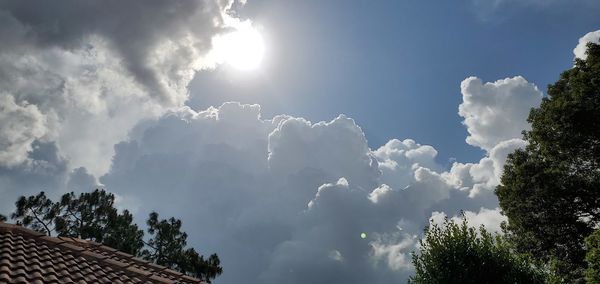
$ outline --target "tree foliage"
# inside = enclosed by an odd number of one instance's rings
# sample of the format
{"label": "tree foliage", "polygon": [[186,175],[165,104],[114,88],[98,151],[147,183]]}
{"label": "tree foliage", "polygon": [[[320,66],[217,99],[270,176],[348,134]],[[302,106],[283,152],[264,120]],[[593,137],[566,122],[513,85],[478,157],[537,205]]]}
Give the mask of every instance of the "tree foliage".
{"label": "tree foliage", "polygon": [[54,230],[55,226],[54,221],[57,217],[60,211],[58,204],[54,203],[47,197],[43,191],[38,194],[27,197],[23,196],[20,197],[15,204],[17,209],[11,214],[11,218],[17,220],[17,224],[32,228],[37,231],[50,235]]}
{"label": "tree foliage", "polygon": [[120,214],[114,206],[115,196],[103,190],[96,189],[92,192],[76,195],[72,192],[63,195],[59,202],[53,202],[42,192],[36,195],[27,197],[21,196],[16,203],[16,211],[10,215],[17,223],[49,235],[55,234],[59,236],[79,238],[95,241],[129,254],[143,257],[155,263],[204,280],[208,283],[222,273],[222,268],[218,257],[215,253],[205,260],[194,248],[187,248],[187,234],[181,231],[182,222],[172,217],[166,220],[159,220],[159,216],[156,212],[151,213],[147,222],[150,238],[144,243],[144,233],[133,221],[133,215],[127,210],[123,210]]}
{"label": "tree foliage", "polygon": [[210,283],[210,280],[221,274],[220,260],[216,254],[211,255],[208,260],[204,260],[204,258],[192,248],[186,248],[187,242],[187,234],[181,231],[182,222],[178,219],[172,217],[168,219],[159,220],[159,215],[155,212],[151,212],[147,223],[148,227],[147,231],[151,236],[147,243],[147,248],[142,253],[143,257],[156,263],[170,268],[186,274],[200,278]]}
{"label": "tree foliage", "polygon": [[103,190],[96,190],[89,193],[82,193],[77,197],[73,192],[62,195],[60,202],[53,202],[42,192],[34,196],[20,197],[16,203],[16,210],[11,216],[18,223],[49,235],[54,233],[58,236],[81,238],[90,240],[107,245],[124,252],[135,255],[139,253],[143,245],[143,231],[139,230],[130,213],[126,210],[119,214],[114,205],[114,195]]}
{"label": "tree foliage", "polygon": [[523,133],[528,145],[524,150],[518,150],[508,156],[501,183],[496,189],[501,207],[509,220],[508,235],[520,252],[525,252],[552,264],[560,282],[584,282],[583,273],[585,269],[585,256],[584,239],[593,232],[595,226],[600,219],[600,45],[589,43],[587,52],[588,56],[586,60],[577,59],[573,68],[562,73],[559,80],[548,88],[548,97],[544,98],[539,108],[531,110],[528,120],[532,126],[532,130]]}
{"label": "tree foliage", "polygon": [[588,283],[600,283],[600,228],[593,233],[585,239],[585,244],[587,252],[586,255],[585,260],[587,264],[587,268],[585,272],[585,278]]}
{"label": "tree foliage", "polygon": [[415,268],[415,275],[409,279],[409,283],[525,283],[543,283],[546,275],[531,262],[529,258],[515,254],[508,242],[498,235],[492,235],[482,225],[477,231],[474,227],[469,227],[466,219],[463,215],[461,223],[446,219],[442,226],[433,225],[426,229],[424,238],[420,243],[420,253],[413,253],[413,264]]}

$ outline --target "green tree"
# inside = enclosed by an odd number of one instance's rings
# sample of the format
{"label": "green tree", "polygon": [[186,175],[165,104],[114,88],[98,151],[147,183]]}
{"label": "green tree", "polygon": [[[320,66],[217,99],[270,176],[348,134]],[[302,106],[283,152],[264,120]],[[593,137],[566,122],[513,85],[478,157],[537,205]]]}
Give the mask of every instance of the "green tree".
{"label": "green tree", "polygon": [[97,189],[89,193],[82,193],[77,197],[73,192],[64,194],[57,206],[60,208],[60,214],[56,217],[54,221],[56,225],[55,229],[58,235],[92,240],[112,247],[119,250],[130,254],[137,255],[143,246],[143,231],[138,229],[137,225],[133,223],[133,216],[126,210],[120,215],[114,205],[114,195],[103,190]]}
{"label": "green tree", "polygon": [[508,218],[508,236],[515,245],[518,251],[528,253],[552,265],[554,272],[558,277],[556,282],[582,283],[586,265],[585,256],[584,239],[593,232],[595,225],[600,219],[600,45],[589,43],[586,60],[576,59],[574,67],[562,73],[559,80],[548,88],[548,97],[544,98],[539,108],[531,110],[528,120],[532,126],[531,131],[524,132],[524,138],[529,144],[524,150],[518,150],[508,156],[501,183],[495,190],[503,212]]}
{"label": "green tree", "polygon": [[181,231],[182,222],[178,219],[172,218],[160,220],[157,212],[151,212],[147,223],[148,227],[147,231],[151,236],[147,243],[147,248],[142,252],[142,256],[146,259],[178,271],[182,273],[202,279],[209,283],[213,279],[222,273],[222,269],[219,258],[216,254],[211,255],[208,260],[204,260],[204,258],[192,248],[186,248],[187,242],[187,234]]}
{"label": "green tree", "polygon": [[469,227],[466,219],[463,214],[462,221],[459,223],[446,219],[442,226],[433,225],[426,229],[424,239],[420,241],[420,252],[412,254],[412,261],[415,268],[415,275],[409,278],[409,283],[426,283],[430,284],[445,283],[544,283],[545,277],[543,270],[534,265],[530,259],[524,256],[515,254],[509,243],[499,235],[492,235],[482,225],[477,231],[474,227]]}
{"label": "green tree", "polygon": [[127,210],[123,210],[123,212],[113,217],[109,223],[110,229],[105,230],[102,241],[103,244],[108,246],[133,255],[139,255],[144,245],[143,240],[144,232],[138,228],[137,224],[133,224],[133,215]]}
{"label": "green tree", "polygon": [[46,234],[50,236],[54,232],[55,226],[54,221],[57,217],[60,211],[58,204],[53,203],[45,194],[42,190],[39,194],[27,197],[21,196],[15,204],[16,206],[15,212],[11,213],[11,218],[16,221],[17,224],[32,228],[32,229]]}
{"label": "green tree", "polygon": [[587,252],[585,259],[587,263],[587,268],[585,272],[585,278],[588,283],[600,283],[600,229],[598,229],[585,239],[585,244]]}
{"label": "green tree", "polygon": [[0,215],[0,222],[3,222],[7,220],[6,216],[5,216],[1,214]]}

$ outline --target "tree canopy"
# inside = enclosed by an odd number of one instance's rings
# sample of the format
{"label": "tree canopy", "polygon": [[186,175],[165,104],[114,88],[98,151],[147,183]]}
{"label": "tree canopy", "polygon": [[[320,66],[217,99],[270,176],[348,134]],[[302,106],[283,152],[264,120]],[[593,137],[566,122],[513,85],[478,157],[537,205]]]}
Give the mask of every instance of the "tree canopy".
{"label": "tree canopy", "polygon": [[150,213],[147,223],[147,231],[151,238],[144,240],[144,233],[133,221],[133,215],[127,210],[123,210],[120,214],[114,206],[115,196],[103,190],[96,189],[92,192],[82,193],[78,196],[72,192],[64,194],[58,202],[54,202],[46,196],[44,192],[27,197],[23,196],[17,200],[15,210],[10,217],[19,224],[47,234],[91,240],[130,254],[142,257],[157,264],[162,265],[185,274],[202,279],[208,283],[222,273],[219,257],[214,253],[206,260],[193,248],[187,248],[187,233],[181,231],[182,221],[173,217],[161,221],[157,212]]}
{"label": "tree canopy", "polygon": [[148,232],[151,236],[147,243],[147,249],[143,250],[141,255],[146,259],[150,260],[156,263],[202,279],[210,283],[210,280],[221,274],[222,270],[218,256],[214,253],[206,260],[197,252],[192,248],[186,248],[187,242],[187,234],[181,231],[181,221],[172,217],[168,219],[159,220],[159,215],[155,212],[151,212],[147,222],[148,228]]}
{"label": "tree canopy", "polygon": [[474,227],[469,227],[466,219],[463,215],[461,223],[446,219],[442,227],[434,224],[425,230],[424,238],[420,243],[420,253],[413,253],[413,264],[415,268],[415,275],[409,279],[409,283],[426,283],[430,284],[441,283],[543,283],[545,278],[544,272],[533,264],[529,258],[515,254],[508,242],[498,235],[493,235],[482,226],[477,231]]}
{"label": "tree canopy", "polygon": [[16,203],[16,211],[10,215],[18,223],[49,235],[53,233],[59,236],[72,237],[91,240],[98,242],[130,254],[137,255],[143,246],[143,231],[138,229],[137,225],[133,223],[133,216],[125,209],[120,215],[114,205],[114,195],[103,190],[97,189],[89,193],[82,193],[77,197],[73,192],[64,194],[59,202],[53,202],[42,192],[36,195],[27,197],[21,196]]}
{"label": "tree canopy", "polygon": [[496,191],[503,212],[508,218],[508,236],[520,252],[525,252],[552,264],[554,271],[558,277],[558,282],[584,282],[584,272],[586,268],[584,239],[592,233],[600,220],[600,44],[589,43],[586,60],[576,59],[574,67],[562,73],[558,81],[548,87],[548,97],[544,98],[539,108],[532,109],[528,119],[532,126],[532,130],[524,132],[524,138],[528,143],[528,147],[516,151],[508,156],[501,182]]}

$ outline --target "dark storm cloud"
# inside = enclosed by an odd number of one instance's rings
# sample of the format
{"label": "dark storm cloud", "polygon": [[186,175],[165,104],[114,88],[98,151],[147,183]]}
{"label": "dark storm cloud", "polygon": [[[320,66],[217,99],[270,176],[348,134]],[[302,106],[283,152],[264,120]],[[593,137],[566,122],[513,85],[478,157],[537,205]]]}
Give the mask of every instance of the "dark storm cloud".
{"label": "dark storm cloud", "polygon": [[[0,1],[0,92],[1,117],[7,117],[0,133],[0,165],[14,166],[25,161],[34,141],[55,142],[64,157],[68,157],[71,169],[84,166],[89,173],[98,176],[107,172],[114,145],[126,139],[128,132],[141,121],[156,118],[168,111],[183,106],[188,97],[187,86],[198,70],[213,67],[216,63],[208,54],[213,36],[230,29],[229,24],[238,20],[228,14],[233,2],[220,0],[192,1],[114,1],[67,0],[63,1]],[[97,135],[94,130],[105,127],[103,135]],[[9,128],[20,131],[5,131]],[[9,119],[17,116],[21,119]]]}
{"label": "dark storm cloud", "polygon": [[[4,1],[0,2],[0,9],[9,13],[18,21],[27,27],[27,34],[34,42],[42,47],[57,46],[68,50],[85,48],[91,35],[98,35],[109,42],[123,59],[125,66],[146,89],[151,94],[162,97],[167,103],[173,103],[173,98],[169,94],[168,86],[160,82],[160,76],[148,58],[160,43],[169,40],[176,42],[189,34],[195,37],[194,47],[201,50],[209,50],[211,37],[221,29],[223,24],[221,14],[224,8],[211,1],[158,0],[142,1],[123,1],[113,0],[103,1],[81,0],[69,0],[65,1]],[[177,60],[193,60],[183,49]]]}

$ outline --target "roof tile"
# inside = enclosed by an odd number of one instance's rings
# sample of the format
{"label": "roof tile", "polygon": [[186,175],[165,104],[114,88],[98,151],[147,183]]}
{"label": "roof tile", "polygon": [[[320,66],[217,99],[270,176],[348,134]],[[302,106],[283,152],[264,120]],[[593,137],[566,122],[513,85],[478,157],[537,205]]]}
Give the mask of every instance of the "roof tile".
{"label": "roof tile", "polygon": [[202,283],[200,279],[193,278],[121,252],[91,241],[72,238],[56,238],[19,226],[0,222],[0,283],[141,283]]}

